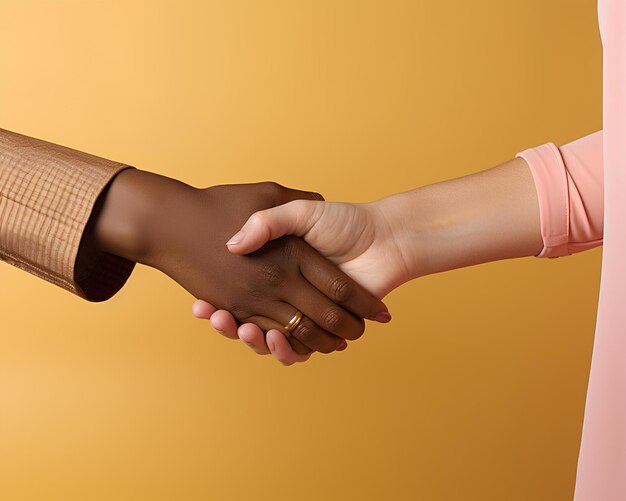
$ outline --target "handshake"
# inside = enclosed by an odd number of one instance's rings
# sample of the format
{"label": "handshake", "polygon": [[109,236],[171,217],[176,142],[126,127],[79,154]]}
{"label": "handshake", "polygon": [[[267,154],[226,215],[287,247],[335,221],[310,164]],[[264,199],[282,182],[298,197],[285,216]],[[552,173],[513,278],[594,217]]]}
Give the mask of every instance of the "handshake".
{"label": "handshake", "polygon": [[272,354],[285,365],[306,360],[314,350],[325,353],[345,349],[347,341],[359,338],[364,333],[364,319],[385,323],[392,319],[381,299],[394,288],[419,276],[502,259],[538,255],[544,247],[535,184],[525,159],[516,158],[486,171],[418,188],[365,204],[327,203],[318,194],[289,189],[273,183],[220,186],[198,189],[172,179],[136,169],[124,169],[114,178],[93,215],[84,242],[88,255],[103,251],[159,269],[199,299],[192,308],[196,317],[210,319],[213,327],[229,338],[240,338],[258,354]]}
{"label": "handshake", "polygon": [[[325,353],[341,350],[364,333],[364,319],[387,323],[392,319],[381,299],[398,286],[420,276],[497,260],[569,251],[569,247],[544,245],[543,223],[547,236],[561,230],[562,217],[542,222],[539,208],[548,204],[540,198],[528,163],[522,155],[485,171],[421,187],[366,204],[326,203],[319,194],[289,189],[273,183],[216,186],[200,190],[176,180],[0,129],[0,258],[91,300],[104,300],[120,288],[136,262],[161,270],[198,299],[193,308],[194,316],[210,320],[213,327],[229,338],[239,338],[260,354],[271,353],[285,365],[306,360],[314,350]],[[579,250],[602,241],[602,203],[597,202],[575,212],[591,213],[592,219],[570,220]]]}
{"label": "handshake", "polygon": [[126,169],[115,177],[104,196],[102,206],[95,216],[89,244],[99,249],[161,270],[198,299],[192,310],[197,317],[210,319],[214,328],[229,338],[240,338],[259,354],[271,353],[285,365],[306,360],[313,351],[325,353],[345,349],[347,341],[359,338],[364,333],[364,319],[385,323],[392,318],[380,299],[396,286],[412,278],[393,231],[390,216],[382,203],[363,204],[325,203],[320,195],[286,188],[274,183],[216,186],[200,190],[172,179],[136,169]]}

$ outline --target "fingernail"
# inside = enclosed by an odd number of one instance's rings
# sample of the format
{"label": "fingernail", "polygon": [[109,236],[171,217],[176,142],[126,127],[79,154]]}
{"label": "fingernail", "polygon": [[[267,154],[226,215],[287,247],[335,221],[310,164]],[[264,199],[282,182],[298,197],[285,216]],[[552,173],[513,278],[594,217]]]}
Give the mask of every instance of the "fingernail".
{"label": "fingernail", "polygon": [[274,342],[270,339],[268,339],[267,342],[267,344],[269,348],[272,353],[275,351],[275,347]]}
{"label": "fingernail", "polygon": [[336,350],[338,351],[342,351],[346,349],[347,347],[347,343],[344,339],[338,346]]}
{"label": "fingernail", "polygon": [[240,231],[232,237],[226,244],[227,246],[230,245],[235,245],[240,243],[243,238],[244,234],[244,231]]}
{"label": "fingernail", "polygon": [[389,312],[385,311],[378,313],[375,318],[376,321],[382,323],[388,323],[392,318]]}

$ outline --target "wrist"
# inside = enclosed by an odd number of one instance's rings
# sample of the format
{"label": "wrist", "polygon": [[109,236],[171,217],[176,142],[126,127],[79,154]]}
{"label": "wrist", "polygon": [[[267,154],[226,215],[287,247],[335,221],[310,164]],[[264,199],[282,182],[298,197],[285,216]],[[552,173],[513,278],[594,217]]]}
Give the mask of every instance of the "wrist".
{"label": "wrist", "polygon": [[421,275],[419,265],[422,261],[419,256],[422,248],[415,241],[419,234],[412,236],[413,230],[409,225],[410,221],[407,220],[407,215],[411,213],[407,206],[406,193],[400,193],[367,204],[374,220],[373,226],[376,230],[376,239],[382,247],[383,255],[388,256],[389,261],[387,269],[390,273],[390,290],[391,290]]}
{"label": "wrist", "polygon": [[195,191],[194,188],[169,178],[136,169],[126,169],[118,174],[113,180],[104,195],[101,208],[97,214],[94,224],[93,237],[96,246],[101,250],[139,263],[155,266],[155,259],[166,240],[164,236],[165,228],[159,223],[163,220],[162,216],[167,209],[168,200],[178,192]]}
{"label": "wrist", "polygon": [[429,198],[426,187],[421,187],[410,191],[392,195],[384,198],[373,203],[384,222],[388,229],[387,243],[389,255],[397,255],[403,272],[401,277],[402,283],[430,274],[438,272],[441,264],[437,259],[436,242],[449,224],[448,216],[441,210],[441,205]]}

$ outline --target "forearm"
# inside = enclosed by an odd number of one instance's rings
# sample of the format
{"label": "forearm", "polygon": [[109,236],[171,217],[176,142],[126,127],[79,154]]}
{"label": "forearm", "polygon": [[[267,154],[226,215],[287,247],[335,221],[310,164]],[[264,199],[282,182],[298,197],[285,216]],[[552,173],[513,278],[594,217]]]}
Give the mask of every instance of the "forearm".
{"label": "forearm", "polygon": [[410,279],[429,274],[502,259],[537,255],[543,247],[540,225],[539,207],[533,178],[526,162],[519,157],[491,169],[456,179],[421,187],[412,191],[391,196],[375,203],[391,227],[394,239],[403,258]]}

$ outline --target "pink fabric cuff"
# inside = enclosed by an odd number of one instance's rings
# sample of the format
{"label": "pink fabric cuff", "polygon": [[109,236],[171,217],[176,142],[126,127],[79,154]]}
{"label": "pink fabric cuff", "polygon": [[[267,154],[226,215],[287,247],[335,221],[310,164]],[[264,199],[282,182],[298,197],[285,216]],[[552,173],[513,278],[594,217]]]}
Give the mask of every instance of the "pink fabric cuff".
{"label": "pink fabric cuff", "polygon": [[570,229],[569,224],[569,193],[566,167],[558,147],[552,143],[547,143],[537,147],[530,148],[516,154],[516,157],[522,157],[528,164],[535,182],[539,204],[541,230],[544,246],[542,250],[536,257],[557,257],[571,254],[568,246]]}

